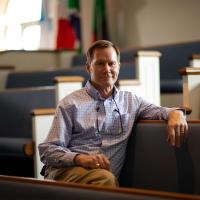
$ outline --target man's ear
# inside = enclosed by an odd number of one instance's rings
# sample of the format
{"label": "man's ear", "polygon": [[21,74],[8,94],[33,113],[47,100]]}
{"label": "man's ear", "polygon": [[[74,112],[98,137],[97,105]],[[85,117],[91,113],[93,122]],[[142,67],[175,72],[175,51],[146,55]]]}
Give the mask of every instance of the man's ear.
{"label": "man's ear", "polygon": [[85,69],[86,67],[86,71],[89,75],[90,73],[90,67],[87,63],[86,65]]}

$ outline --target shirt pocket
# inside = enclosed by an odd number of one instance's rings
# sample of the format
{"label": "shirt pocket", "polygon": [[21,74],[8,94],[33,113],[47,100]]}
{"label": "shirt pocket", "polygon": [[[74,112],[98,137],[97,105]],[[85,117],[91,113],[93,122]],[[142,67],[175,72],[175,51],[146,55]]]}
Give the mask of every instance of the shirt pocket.
{"label": "shirt pocket", "polygon": [[121,114],[118,112],[116,112],[113,116],[112,123],[109,127],[107,131],[105,132],[108,134],[115,135],[119,135],[124,134],[128,131],[131,126],[131,115],[128,113]]}

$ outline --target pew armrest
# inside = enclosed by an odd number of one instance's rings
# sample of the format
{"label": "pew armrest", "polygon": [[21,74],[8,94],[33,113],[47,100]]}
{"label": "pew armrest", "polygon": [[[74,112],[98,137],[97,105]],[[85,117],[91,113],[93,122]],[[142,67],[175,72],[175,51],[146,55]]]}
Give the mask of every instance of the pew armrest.
{"label": "pew armrest", "polygon": [[28,138],[8,138],[4,137],[0,139],[0,155],[7,156],[19,156],[23,157],[24,155],[29,156],[33,154],[30,152],[29,148],[32,147],[32,141]]}

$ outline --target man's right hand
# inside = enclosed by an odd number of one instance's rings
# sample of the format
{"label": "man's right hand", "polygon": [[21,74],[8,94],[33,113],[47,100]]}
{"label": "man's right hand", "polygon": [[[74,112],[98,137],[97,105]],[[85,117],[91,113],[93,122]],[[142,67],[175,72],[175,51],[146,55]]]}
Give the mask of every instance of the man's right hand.
{"label": "man's right hand", "polygon": [[79,154],[75,156],[74,161],[75,165],[80,166],[87,168],[94,169],[100,168],[108,170],[110,170],[110,162],[106,156],[102,154],[90,155],[83,154]]}

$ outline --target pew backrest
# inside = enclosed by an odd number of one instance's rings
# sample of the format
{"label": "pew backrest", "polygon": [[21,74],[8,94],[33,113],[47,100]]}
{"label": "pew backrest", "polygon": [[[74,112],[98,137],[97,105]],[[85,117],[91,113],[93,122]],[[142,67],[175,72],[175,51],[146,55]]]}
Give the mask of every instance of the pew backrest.
{"label": "pew backrest", "polygon": [[32,129],[31,110],[37,108],[42,108],[40,107],[48,108],[55,107],[55,87],[41,87],[39,88],[10,89],[0,91],[0,158],[1,162],[0,169],[0,174],[14,175],[29,176],[33,176],[33,161],[32,157],[28,157],[25,153],[26,153],[25,148],[26,144],[32,142]]}
{"label": "pew backrest", "polygon": [[161,92],[164,93],[181,93],[182,91],[182,81],[181,77],[178,72],[179,69],[185,66],[188,66],[189,62],[188,60],[191,55],[200,53],[200,41],[195,41],[193,42],[180,43],[169,45],[171,44],[167,45],[154,46],[146,48],[144,49],[148,50],[149,49],[159,51],[162,55],[161,59],[160,60],[160,72],[161,88]]}
{"label": "pew backrest", "polygon": [[199,154],[200,150],[200,121],[192,121],[188,122],[189,126],[189,137],[186,143],[179,149],[168,145],[166,141],[167,135],[167,126],[165,122],[159,121],[145,121],[139,122],[134,126],[128,145],[125,164],[121,174],[120,180],[122,185],[130,187],[165,191],[187,193],[200,194],[200,158]]}
{"label": "pew backrest", "polygon": [[86,78],[88,77],[88,75],[85,71],[84,67],[78,67],[74,69],[58,69],[41,71],[27,72],[15,72],[9,73],[7,80],[6,87],[7,88],[17,88],[32,87],[49,86],[53,86],[54,84],[54,77],[59,76],[68,76],[77,75],[82,76]]}
{"label": "pew backrest", "polygon": [[32,131],[31,116],[30,114],[33,109],[38,108],[50,108],[55,107],[55,87],[38,87],[36,88],[17,89],[13,89],[5,90],[0,92],[0,111],[1,109],[0,116],[0,137],[15,137],[32,138]]}

